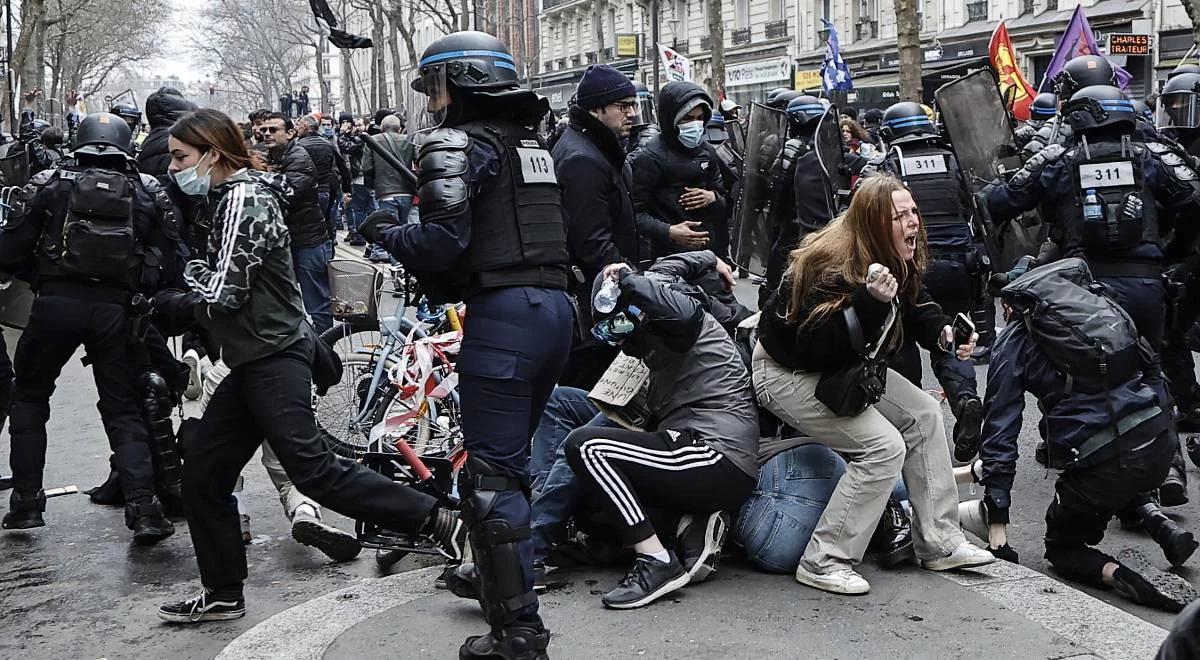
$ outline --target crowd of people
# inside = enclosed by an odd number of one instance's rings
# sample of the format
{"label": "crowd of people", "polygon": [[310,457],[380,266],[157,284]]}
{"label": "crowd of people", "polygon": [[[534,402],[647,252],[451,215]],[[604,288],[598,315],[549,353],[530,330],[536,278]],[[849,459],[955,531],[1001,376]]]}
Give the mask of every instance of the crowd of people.
{"label": "crowd of people", "polygon": [[[1200,424],[1200,394],[1192,362],[1200,287],[1171,287],[1194,279],[1197,233],[1188,218],[1200,210],[1200,70],[1176,72],[1157,101],[1157,118],[1124,96],[1104,58],[1073,59],[1015,134],[983,137],[1024,149],[1028,159],[981,188],[954,143],[970,128],[915,101],[859,112],[783,88],[747,109],[689,82],[668,82],[656,95],[607,64],[587,67],[563,121],[552,122],[547,100],[520,86],[505,46],[487,34],[458,31],[435,42],[423,55],[413,89],[426,95],[436,129],[407,134],[405,113],[383,108],[371,118],[257,110],[240,124],[165,87],[146,101],[147,136],[135,144],[129,112],[93,113],[77,124],[69,144],[26,112],[19,137],[32,169],[0,232],[0,273],[28,282],[37,295],[11,365],[0,359],[0,406],[11,418],[13,489],[3,529],[42,527],[49,399],[63,364],[81,344],[87,350],[112,451],[110,480],[90,493],[95,502],[122,505],[136,542],[161,543],[186,518],[204,586],[199,596],[161,606],[158,616],[181,624],[244,616],[247,535],[237,502],[242,470],[258,448],[298,539],[343,562],[359,554],[358,540],[321,519],[321,506],[389,530],[425,537],[452,562],[442,579],[456,595],[480,600],[490,631],[464,642],[461,658],[545,658],[550,640],[535,595],[563,568],[580,561],[622,563],[627,573],[600,601],[612,609],[636,609],[713,575],[725,546],[735,544],[753,564],[831,594],[864,594],[871,586],[856,568],[872,550],[889,569],[912,563],[930,571],[970,569],[1020,557],[1007,538],[1024,394],[1033,394],[1042,413],[1040,462],[1061,472],[1046,513],[1045,557],[1064,578],[1113,589],[1136,602],[1176,612],[1198,596],[1190,584],[1135,552],[1113,557],[1097,548],[1111,517],[1145,529],[1174,567],[1186,562],[1200,543],[1160,510],[1188,501],[1180,433]],[[466,303],[463,344],[455,361],[467,458],[458,474],[457,507],[333,454],[311,401],[342,376],[320,334],[332,325],[328,268],[339,233],[367,259],[403,263],[432,304]],[[1045,228],[1026,257],[1002,260],[982,238],[1029,213]],[[202,398],[203,416],[173,430],[168,410],[183,397]],[[924,351],[955,421],[948,435],[941,402],[921,388]],[[750,270],[759,289],[757,312],[739,301],[734,286]],[[957,484],[975,482],[986,489],[981,501],[959,502]],[[618,377],[632,395],[616,402],[604,390]],[[985,389],[977,384],[975,365],[988,365]],[[166,341],[184,336],[179,360]]]}

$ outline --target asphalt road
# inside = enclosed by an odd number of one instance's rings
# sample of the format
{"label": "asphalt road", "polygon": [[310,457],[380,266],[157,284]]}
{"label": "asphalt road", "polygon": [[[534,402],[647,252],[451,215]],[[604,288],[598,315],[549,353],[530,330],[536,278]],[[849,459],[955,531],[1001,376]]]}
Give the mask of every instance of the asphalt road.
{"label": "asphalt road", "polygon": [[[47,527],[29,532],[0,532],[0,657],[43,658],[81,657],[100,658],[152,657],[209,658],[244,631],[273,614],[380,573],[367,553],[355,561],[337,566],[316,551],[293,542],[276,496],[257,458],[244,470],[254,543],[247,548],[250,570],[248,613],[244,620],[205,626],[202,632],[160,624],[153,610],[163,602],[190,597],[198,590],[197,572],[185,524],[180,524],[175,536],[150,549],[133,546],[120,509],[94,506],[82,495],[59,497],[48,502]],[[76,485],[82,490],[100,482],[107,475],[107,444],[95,406],[96,397],[90,371],[76,357],[67,364],[52,400],[46,486]],[[1053,478],[1033,462],[1032,449],[1036,442],[1036,407],[1030,399],[1021,436],[1022,455],[1016,485],[1010,538],[1026,565],[1043,573],[1050,570],[1041,556],[1044,512],[1053,492]],[[1163,567],[1167,564],[1148,537],[1119,530],[1114,522],[1103,545],[1113,554],[1127,546],[1141,547]],[[1129,604],[1107,592],[1086,589],[1090,593],[1158,626],[1169,627],[1172,616]],[[1193,502],[1170,511],[1184,524],[1200,529],[1199,497],[1192,488]],[[1195,558],[1180,573],[1195,583],[1200,580]],[[740,297],[751,300],[753,292],[744,279],[737,289]],[[424,565],[408,558],[392,570],[396,572]],[[0,434],[0,455],[7,455],[9,434]],[[347,530],[353,527],[344,519],[331,513],[329,518]],[[4,330],[10,346],[16,345],[15,332]],[[195,404],[188,404],[185,414],[198,415]],[[927,389],[936,386],[927,372]],[[986,368],[977,370],[982,384]],[[1200,479],[1190,465],[1189,477]]]}

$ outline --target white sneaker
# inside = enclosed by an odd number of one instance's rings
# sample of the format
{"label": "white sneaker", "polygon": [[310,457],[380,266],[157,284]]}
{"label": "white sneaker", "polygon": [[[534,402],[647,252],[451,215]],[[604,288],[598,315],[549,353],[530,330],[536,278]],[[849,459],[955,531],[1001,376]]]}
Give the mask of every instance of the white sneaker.
{"label": "white sneaker", "polygon": [[200,360],[200,357],[194,349],[189,349],[184,354],[182,360],[189,368],[189,379],[183,395],[189,400],[194,401],[198,399],[202,392],[202,383],[203,383]]}
{"label": "white sneaker", "polygon": [[835,594],[852,595],[859,595],[868,593],[870,588],[869,584],[863,577],[853,570],[847,567],[837,569],[828,573],[815,573],[807,570],[802,563],[798,565],[795,576],[798,583]]}
{"label": "white sneaker", "polygon": [[963,542],[953,552],[944,557],[932,560],[922,560],[922,565],[926,570],[939,571],[973,568],[979,567],[993,563],[996,559],[991,553],[968,542]]}

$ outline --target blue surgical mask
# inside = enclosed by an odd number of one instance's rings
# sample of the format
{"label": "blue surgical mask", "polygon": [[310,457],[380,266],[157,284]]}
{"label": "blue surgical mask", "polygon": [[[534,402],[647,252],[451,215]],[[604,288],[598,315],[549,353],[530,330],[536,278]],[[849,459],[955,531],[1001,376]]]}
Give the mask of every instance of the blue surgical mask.
{"label": "blue surgical mask", "polygon": [[700,120],[688,122],[678,125],[678,135],[680,143],[685,147],[691,149],[697,147],[701,142],[705,133],[705,126],[704,122]]}
{"label": "blue surgical mask", "polygon": [[330,138],[334,137],[335,132],[332,126],[325,126],[327,127],[322,127],[320,133],[323,137]]}
{"label": "blue surgical mask", "polygon": [[193,166],[174,173],[173,177],[180,190],[186,195],[198,197],[203,197],[208,193],[211,182],[211,168],[202,176],[198,174],[198,168],[210,152],[206,152]]}

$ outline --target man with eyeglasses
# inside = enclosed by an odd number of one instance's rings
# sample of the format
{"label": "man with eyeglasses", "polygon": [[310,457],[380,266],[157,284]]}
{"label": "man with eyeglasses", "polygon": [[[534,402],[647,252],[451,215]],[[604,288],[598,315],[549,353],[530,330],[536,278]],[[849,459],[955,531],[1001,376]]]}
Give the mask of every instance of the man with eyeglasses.
{"label": "man with eyeglasses", "polygon": [[569,126],[554,145],[552,154],[563,195],[563,203],[571,265],[583,271],[582,286],[576,293],[582,302],[571,356],[559,384],[591,389],[618,352],[611,347],[596,342],[590,335],[591,321],[587,302],[591,284],[607,264],[625,262],[635,266],[650,258],[650,245],[638,235],[630,192],[632,184],[631,170],[625,159],[623,147],[636,115],[636,89],[627,76],[608,65],[598,64],[587,67],[569,110]]}
{"label": "man with eyeglasses", "polygon": [[316,168],[310,155],[295,139],[296,133],[292,120],[279,113],[271,113],[264,118],[261,128],[270,169],[283,175],[292,189],[292,195],[284,221],[290,233],[293,265],[306,310],[318,332],[323,332],[332,326],[327,265],[332,256],[332,247],[329,230],[319,203]]}

